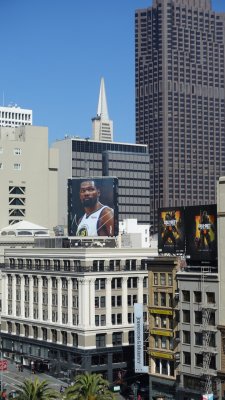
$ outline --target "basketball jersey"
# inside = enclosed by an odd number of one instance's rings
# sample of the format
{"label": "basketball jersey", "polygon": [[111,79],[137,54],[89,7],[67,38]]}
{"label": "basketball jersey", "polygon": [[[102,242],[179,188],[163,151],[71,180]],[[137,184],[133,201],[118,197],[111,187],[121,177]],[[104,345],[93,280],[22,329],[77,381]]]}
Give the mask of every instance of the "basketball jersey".
{"label": "basketball jersey", "polygon": [[80,222],[77,228],[76,236],[98,236],[98,221],[102,211],[104,210],[102,209],[109,208],[106,206],[102,206],[101,208],[96,211],[92,213],[87,216],[86,213],[85,213]]}

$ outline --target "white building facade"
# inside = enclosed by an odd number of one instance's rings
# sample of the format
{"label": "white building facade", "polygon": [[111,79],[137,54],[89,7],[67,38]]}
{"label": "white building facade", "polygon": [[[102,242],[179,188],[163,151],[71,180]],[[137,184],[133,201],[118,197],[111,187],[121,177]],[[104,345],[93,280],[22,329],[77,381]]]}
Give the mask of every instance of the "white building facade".
{"label": "white building facade", "polygon": [[84,370],[91,372],[101,372],[111,381],[115,381],[120,370],[133,371],[133,347],[134,339],[133,306],[136,302],[144,304],[144,318],[147,325],[148,283],[148,258],[154,253],[150,250],[138,249],[98,248],[37,248],[33,249],[5,250],[5,267],[2,271],[3,302],[2,307],[2,337],[3,351],[25,365],[29,365],[31,361],[43,360],[47,361],[51,372],[55,374],[61,370],[70,371],[72,375]]}
{"label": "white building facade", "polygon": [[32,111],[33,110],[28,109],[24,109],[19,107],[15,105],[16,106],[7,106],[9,107],[1,106],[0,109],[0,126],[7,127],[14,127],[28,125],[32,125],[33,120]]}

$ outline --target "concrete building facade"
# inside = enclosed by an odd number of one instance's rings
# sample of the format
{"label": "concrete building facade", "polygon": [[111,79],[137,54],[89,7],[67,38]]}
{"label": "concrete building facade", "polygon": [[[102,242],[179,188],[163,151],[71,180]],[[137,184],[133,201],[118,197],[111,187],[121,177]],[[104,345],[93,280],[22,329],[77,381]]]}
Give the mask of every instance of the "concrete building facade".
{"label": "concrete building facade", "polygon": [[145,143],[149,145],[150,161],[150,191],[151,223],[157,231],[157,207],[180,206],[216,203],[216,183],[219,177],[225,173],[225,72],[224,68],[225,56],[224,50],[225,40],[225,21],[224,14],[213,11],[210,0],[154,0],[151,8],[137,10],[135,16],[135,53],[136,123],[136,143]]}
{"label": "concrete building facade", "polygon": [[48,129],[44,127],[27,126],[13,127],[0,127],[0,177],[1,187],[0,200],[1,204],[0,215],[0,229],[24,219],[51,229],[57,224],[57,187],[58,161],[56,149],[48,149]]}
{"label": "concrete building facade", "polygon": [[218,329],[219,315],[219,276],[217,272],[210,271],[210,267],[209,269],[196,272],[194,270],[179,272],[177,274],[177,280],[179,292],[179,306],[180,320],[179,325],[180,337],[180,343],[179,347],[180,355],[177,370],[179,374],[179,380],[177,390],[179,399],[183,400],[198,399],[201,394],[213,392],[215,397],[220,396],[220,389],[216,382],[217,376],[217,372],[220,368],[221,358],[221,344],[220,333]]}

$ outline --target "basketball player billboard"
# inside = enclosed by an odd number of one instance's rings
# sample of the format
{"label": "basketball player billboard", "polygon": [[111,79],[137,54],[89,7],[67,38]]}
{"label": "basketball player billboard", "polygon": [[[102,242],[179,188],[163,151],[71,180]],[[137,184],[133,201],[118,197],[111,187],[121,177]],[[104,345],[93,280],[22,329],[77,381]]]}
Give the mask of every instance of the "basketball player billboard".
{"label": "basketball player billboard", "polygon": [[118,235],[118,203],[117,199],[118,187],[118,179],[113,177],[90,177],[86,178],[73,178],[68,180],[68,235],[73,236],[91,237],[104,236],[112,237]]}
{"label": "basketball player billboard", "polygon": [[185,215],[186,247],[186,254],[191,260],[202,261],[211,261],[216,260],[217,256],[217,205],[202,205],[200,206],[191,206],[185,208]]}
{"label": "basketball player billboard", "polygon": [[184,217],[184,208],[180,207],[175,208],[163,208],[159,209],[158,214],[158,252],[161,253],[179,254],[184,253],[185,249],[185,240]]}

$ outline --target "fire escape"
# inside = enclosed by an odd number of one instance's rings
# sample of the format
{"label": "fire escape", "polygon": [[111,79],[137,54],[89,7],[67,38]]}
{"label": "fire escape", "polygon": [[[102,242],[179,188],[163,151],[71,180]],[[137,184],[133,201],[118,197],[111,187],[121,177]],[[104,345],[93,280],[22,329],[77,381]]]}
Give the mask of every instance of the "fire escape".
{"label": "fire escape", "polygon": [[202,323],[201,327],[202,335],[202,347],[203,363],[202,367],[203,383],[203,393],[208,394],[213,393],[213,379],[216,375],[216,373],[210,366],[213,356],[217,354],[217,350],[214,343],[212,341],[213,335],[216,331],[215,325],[211,324],[211,319],[217,308],[216,307],[215,300],[211,302],[207,301],[207,288],[210,292],[209,286],[207,283],[207,276],[211,274],[211,268],[203,266],[201,270],[201,284],[202,302],[201,306],[202,316]]}

